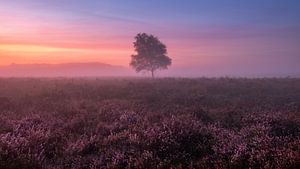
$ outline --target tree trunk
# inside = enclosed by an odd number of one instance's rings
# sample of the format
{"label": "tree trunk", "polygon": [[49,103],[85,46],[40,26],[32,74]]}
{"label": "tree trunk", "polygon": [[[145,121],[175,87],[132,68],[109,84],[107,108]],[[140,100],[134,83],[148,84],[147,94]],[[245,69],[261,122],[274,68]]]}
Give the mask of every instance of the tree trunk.
{"label": "tree trunk", "polygon": [[151,70],[151,73],[153,79],[154,77],[154,70]]}

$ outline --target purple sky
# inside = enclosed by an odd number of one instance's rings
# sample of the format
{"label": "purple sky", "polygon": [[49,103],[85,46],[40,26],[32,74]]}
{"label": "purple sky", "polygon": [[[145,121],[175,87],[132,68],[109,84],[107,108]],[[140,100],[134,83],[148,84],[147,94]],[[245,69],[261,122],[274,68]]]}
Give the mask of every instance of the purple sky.
{"label": "purple sky", "polygon": [[99,62],[115,65],[128,66],[133,49],[132,44],[134,36],[140,32],[150,33],[159,37],[168,47],[168,53],[173,60],[173,66],[167,71],[160,74],[184,76],[257,76],[273,76],[277,75],[284,76],[300,76],[300,0],[253,0],[249,1],[243,0],[238,1],[234,0],[150,0],[146,1],[136,0],[16,0],[0,0],[0,65],[8,65],[12,63],[23,64],[42,63]]}

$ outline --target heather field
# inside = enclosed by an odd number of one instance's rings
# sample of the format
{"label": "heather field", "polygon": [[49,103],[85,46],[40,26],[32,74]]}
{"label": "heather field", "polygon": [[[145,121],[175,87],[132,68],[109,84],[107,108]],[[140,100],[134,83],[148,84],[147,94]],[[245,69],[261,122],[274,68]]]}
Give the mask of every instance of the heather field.
{"label": "heather field", "polygon": [[188,168],[237,169],[241,168],[286,169],[300,168],[300,79],[288,78],[250,79],[239,78],[235,79],[227,78],[201,78],[197,79],[179,78],[146,79],[140,78],[33,78],[2,78],[0,82],[0,169],[76,169],[121,168]]}

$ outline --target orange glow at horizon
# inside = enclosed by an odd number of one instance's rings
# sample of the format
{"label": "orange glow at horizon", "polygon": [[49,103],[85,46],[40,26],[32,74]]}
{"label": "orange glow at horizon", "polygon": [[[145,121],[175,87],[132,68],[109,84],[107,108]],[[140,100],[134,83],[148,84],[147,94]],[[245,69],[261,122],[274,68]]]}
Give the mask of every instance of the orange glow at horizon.
{"label": "orange glow at horizon", "polygon": [[[9,11],[0,16],[0,65],[9,65],[13,63],[18,64],[37,64],[41,63],[52,64],[68,63],[73,62],[98,62],[116,65],[128,66],[132,52],[132,44],[125,39],[126,43],[123,38],[108,38],[106,34],[101,34],[101,30],[107,32],[111,29],[105,27],[101,28],[95,24],[91,26],[83,24],[79,22],[66,22],[59,19],[50,18],[44,19],[32,15],[31,11],[23,11],[24,15],[15,14]],[[94,27],[99,28],[99,32],[89,32],[90,29],[94,29]]]}
{"label": "orange glow at horizon", "polygon": [[131,51],[122,49],[112,48],[105,48],[101,49],[97,48],[75,48],[57,47],[36,45],[26,44],[0,44],[0,56],[1,60],[0,65],[8,65],[13,63],[22,64],[30,64],[43,63],[54,64],[74,62],[88,62],[86,61],[95,62],[112,63],[116,65],[121,65],[125,66],[128,65],[128,57],[122,57],[130,55]]}
{"label": "orange glow at horizon", "polygon": [[79,52],[83,50],[78,49],[63,48],[53,47],[44,46],[32,45],[28,45],[10,44],[0,44],[0,50],[6,52],[12,52],[17,53],[21,52],[30,53],[42,53],[59,52]]}

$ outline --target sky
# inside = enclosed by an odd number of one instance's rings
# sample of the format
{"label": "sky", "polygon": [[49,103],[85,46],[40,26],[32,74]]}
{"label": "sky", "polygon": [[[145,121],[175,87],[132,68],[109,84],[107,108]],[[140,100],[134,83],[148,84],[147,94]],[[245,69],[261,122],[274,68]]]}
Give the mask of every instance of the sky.
{"label": "sky", "polygon": [[51,64],[79,62],[98,62],[129,67],[130,57],[134,52],[133,46],[134,36],[138,33],[143,32],[155,35],[167,46],[168,54],[174,63],[170,69],[174,75],[203,75],[207,74],[216,75],[253,75],[257,74],[266,75],[270,74],[279,75],[300,75],[300,1],[295,0],[172,0],[63,0],[0,0],[0,65],[47,63]]}

